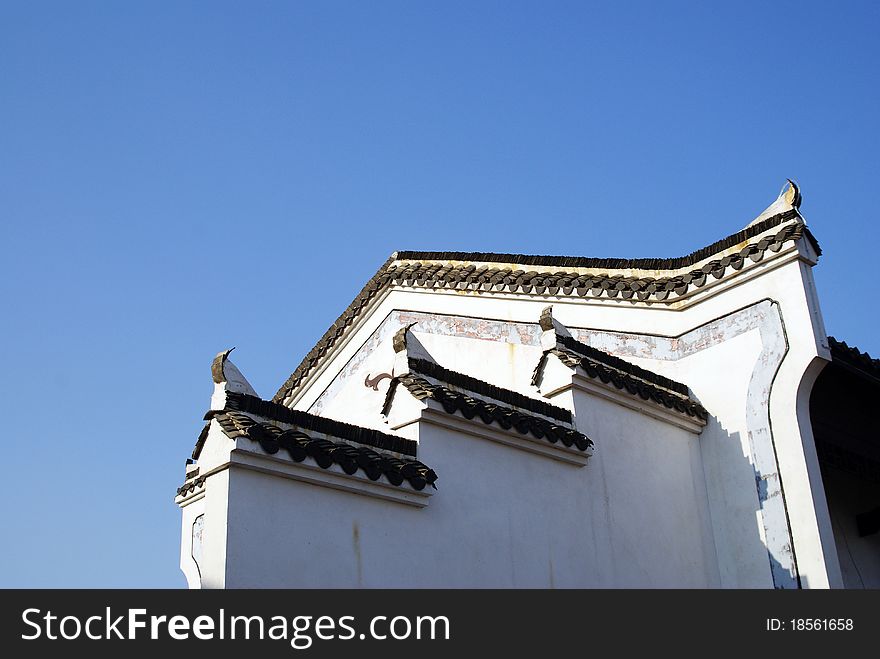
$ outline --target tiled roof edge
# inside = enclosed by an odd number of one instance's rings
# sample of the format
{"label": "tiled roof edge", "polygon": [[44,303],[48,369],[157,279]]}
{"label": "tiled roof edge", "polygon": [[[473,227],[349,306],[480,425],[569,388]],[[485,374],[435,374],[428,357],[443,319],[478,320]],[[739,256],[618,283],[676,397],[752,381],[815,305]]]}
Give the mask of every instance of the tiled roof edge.
{"label": "tiled roof edge", "polygon": [[352,475],[360,469],[374,482],[384,474],[392,485],[399,486],[406,479],[415,490],[422,490],[428,484],[436,489],[437,474],[431,468],[414,458],[401,459],[385,454],[379,453],[367,446],[356,447],[344,442],[312,437],[299,430],[284,430],[270,423],[256,420],[241,412],[233,410],[215,411],[215,418],[225,434],[231,438],[245,437],[259,444],[267,454],[273,455],[284,449],[294,462],[301,462],[310,457],[323,469],[328,469],[334,464],[339,465],[346,474]]}
{"label": "tiled roof edge", "polygon": [[439,380],[452,386],[462,388],[480,395],[486,396],[507,404],[534,412],[567,423],[572,423],[572,415],[569,410],[556,406],[548,402],[527,396],[523,394],[491,384],[470,376],[447,369],[433,362],[416,358],[409,358],[408,362],[411,371]]}
{"label": "tiled roof edge", "polygon": [[453,415],[458,411],[468,420],[478,417],[486,424],[496,423],[506,430],[513,428],[522,435],[528,433],[538,439],[545,439],[552,444],[561,441],[567,448],[573,445],[583,452],[593,446],[593,440],[575,429],[559,425],[541,416],[534,416],[525,412],[486,401],[448,388],[440,384],[434,384],[414,374],[408,374],[397,377],[392,386],[402,385],[417,399],[431,398],[441,405],[446,413]]}
{"label": "tiled roof edge", "polygon": [[739,251],[711,260],[688,272],[669,270],[667,277],[659,270],[639,272],[655,276],[627,276],[605,272],[588,274],[575,271],[537,270],[523,271],[513,264],[500,264],[501,267],[492,267],[487,263],[480,264],[461,262],[411,260],[389,265],[388,272],[392,284],[399,285],[443,289],[496,291],[555,296],[561,294],[566,296],[618,298],[643,302],[670,302],[694,289],[707,285],[708,277],[721,280],[728,268],[741,271],[748,260],[759,263],[767,252],[779,252],[785,243],[798,240],[804,235],[805,224],[798,221],[784,224],[775,234],[767,235],[742,247]]}
{"label": "tiled roof edge", "polygon": [[393,253],[366,284],[355,298],[313,347],[274,396],[272,400],[279,403],[284,401],[294,389],[298,386],[308,373],[323,357],[351,325],[363,309],[387,284],[390,276],[386,273],[389,265],[395,261],[398,253]]}
{"label": "tiled roof edge", "polygon": [[[400,278],[400,272],[391,266],[397,260],[425,260],[434,259],[477,260],[512,264],[625,269],[675,270],[700,261],[717,252],[737,244],[792,219],[800,219],[795,230],[786,233],[784,240],[795,240],[804,235],[810,240],[817,253],[821,253],[820,247],[795,209],[766,219],[754,225],[683,257],[668,259],[607,259],[584,257],[533,256],[510,254],[451,252],[425,252],[407,251],[395,252],[379,269],[357,296],[303,359],[273,397],[273,402],[284,402],[299,386],[349,328],[369,302],[392,281]],[[747,257],[756,261],[761,259],[768,245],[775,252],[778,248],[771,239],[765,238],[758,244],[748,246],[740,253],[725,258],[708,268],[667,279],[625,280],[616,276],[584,276],[578,278],[590,281],[572,286],[554,283],[532,286],[528,283],[507,285],[508,290],[543,293],[547,289],[552,296],[561,290],[566,295],[572,294],[575,287],[578,295],[584,298],[590,291],[595,298],[602,295],[642,301],[672,301],[672,295],[683,295],[691,286],[702,287],[709,273],[719,279],[728,267],[739,270]]]}
{"label": "tiled roof edge", "polygon": [[376,448],[415,457],[417,453],[417,445],[415,441],[381,432],[377,430],[362,427],[292,409],[278,403],[268,401],[246,394],[228,391],[226,409],[249,413],[284,423],[291,424],[304,429],[345,439]]}
{"label": "tiled roof edge", "polygon": [[210,422],[205,424],[198,437],[196,444],[191,455],[192,459],[194,460],[198,459],[200,453],[203,447],[208,435],[210,427]]}
{"label": "tiled roof edge", "polygon": [[205,475],[194,479],[186,481],[183,485],[176,489],[177,496],[183,496],[192,493],[197,489],[203,487],[206,481]]}
{"label": "tiled roof edge", "polygon": [[597,360],[561,348],[551,348],[545,352],[535,371],[532,381],[536,381],[544,364],[547,354],[554,354],[564,363],[570,367],[580,367],[591,379],[598,379],[605,384],[611,383],[614,387],[644,400],[650,400],[669,409],[673,409],[682,414],[705,421],[708,419],[708,413],[703,406],[689,397],[645,381],[627,373],[623,373],[614,368]]}
{"label": "tiled roof edge", "polygon": [[557,342],[569,350],[603,363],[627,374],[676,392],[684,396],[689,396],[689,388],[684,384],[638,366],[623,359],[578,341],[572,337],[557,334]]}
{"label": "tiled roof edge", "polygon": [[634,259],[528,255],[501,253],[419,251],[399,251],[397,260],[457,261],[560,267],[573,267],[623,269],[674,270],[691,266],[718,252],[743,242],[783,223],[800,217],[798,210],[793,209],[773,216],[682,257],[662,258],[642,258]]}
{"label": "tiled roof edge", "polygon": [[828,336],[829,346],[833,361],[840,362],[849,366],[876,380],[880,381],[880,359],[875,359],[865,352],[856,347],[847,345],[846,341],[839,341],[832,336]]}
{"label": "tiled roof edge", "polygon": [[812,232],[805,225],[803,231],[805,236],[810,243],[818,257],[822,255],[822,250],[820,246],[818,241]]}

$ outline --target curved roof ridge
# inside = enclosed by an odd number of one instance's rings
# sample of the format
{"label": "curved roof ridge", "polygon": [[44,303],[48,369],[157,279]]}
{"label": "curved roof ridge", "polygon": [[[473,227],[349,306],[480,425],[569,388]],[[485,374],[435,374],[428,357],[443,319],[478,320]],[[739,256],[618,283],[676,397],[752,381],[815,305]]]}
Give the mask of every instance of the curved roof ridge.
{"label": "curved roof ridge", "polygon": [[[797,210],[793,208],[760,221],[686,256],[667,259],[601,259],[589,257],[543,256],[487,253],[398,251],[392,254],[311,350],[275,394],[272,401],[283,402],[294,392],[337,342],[355,324],[363,309],[392,284],[412,282],[444,288],[449,274],[449,286],[455,288],[470,287],[539,294],[605,297],[644,302],[671,302],[691,289],[705,286],[708,276],[718,279],[725,275],[726,269],[741,270],[747,258],[756,262],[762,259],[766,251],[778,251],[783,243],[805,237],[818,255],[822,251]],[[486,267],[478,269],[474,263],[500,263],[545,266],[645,270],[654,270],[648,278],[608,274],[593,275],[580,273],[520,272]],[[656,270],[684,269],[782,225],[776,235],[769,234],[739,251],[707,263],[698,270],[677,275],[662,275]],[[425,267],[398,265],[401,261],[434,260],[471,261],[466,268],[451,267],[437,263]]]}
{"label": "curved roof ridge", "polygon": [[684,256],[667,258],[602,258],[594,257],[529,255],[506,253],[476,252],[400,251],[396,252],[398,261],[414,260],[435,261],[466,261],[482,263],[500,263],[522,265],[619,269],[674,270],[689,267],[723,250],[748,240],[784,223],[796,219],[803,222],[799,213],[795,208],[770,217]]}

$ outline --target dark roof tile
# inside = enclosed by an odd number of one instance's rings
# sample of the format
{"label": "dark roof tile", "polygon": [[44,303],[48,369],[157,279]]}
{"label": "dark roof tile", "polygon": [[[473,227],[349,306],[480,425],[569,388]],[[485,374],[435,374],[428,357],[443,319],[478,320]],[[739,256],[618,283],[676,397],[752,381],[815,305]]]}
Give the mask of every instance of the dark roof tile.
{"label": "dark roof tile", "polygon": [[[801,218],[797,210],[790,210],[771,217],[682,257],[629,259],[621,258],[602,258],[571,256],[528,255],[505,253],[418,251],[401,251],[396,254],[399,261],[458,261],[469,262],[471,270],[475,269],[474,263],[488,264],[493,263],[513,264],[527,266],[604,268],[620,270],[629,269],[662,270],[675,270],[688,267],[710,256],[763,233],[770,229],[786,222]],[[533,270],[527,273],[531,278],[543,273]]]}
{"label": "dark roof tile", "polygon": [[488,397],[500,402],[556,419],[565,423],[572,423],[572,415],[569,410],[553,405],[545,400],[535,398],[485,382],[476,378],[447,369],[435,363],[423,359],[409,358],[408,362],[410,371],[441,381],[446,384]]}
{"label": "dark roof tile", "polygon": [[416,456],[417,442],[405,438],[319,416],[298,410],[294,410],[278,403],[263,400],[254,396],[233,392],[227,392],[226,409],[248,413],[279,422],[294,425],[303,429],[338,437],[379,449],[411,456]]}
{"label": "dark roof tile", "polygon": [[[707,282],[704,272],[707,266],[715,279],[721,278],[728,267],[739,271],[745,264],[745,258],[759,262],[768,248],[776,252],[783,243],[806,237],[819,254],[819,246],[795,209],[771,217],[684,257],[636,259],[543,256],[485,253],[406,251],[396,252],[367,283],[361,292],[306,356],[272,399],[278,403],[286,400],[350,326],[367,304],[389,285],[483,290],[488,278],[495,290],[554,296],[559,294],[598,297],[644,302],[670,302]],[[770,242],[764,239],[749,245],[739,253],[714,260],[683,276],[626,278],[613,274],[586,275],[557,268],[599,268],[611,270],[678,270],[694,265],[718,253],[783,224]],[[493,263],[550,268],[554,270],[525,270],[509,267],[488,267]],[[456,265],[446,261],[464,262]]]}
{"label": "dark roof tile", "polygon": [[557,343],[562,347],[579,355],[605,364],[620,372],[673,391],[686,397],[690,391],[686,385],[638,366],[621,358],[578,341],[572,337],[557,334]]}
{"label": "dark roof tile", "polygon": [[533,385],[539,382],[548,355],[554,355],[571,368],[580,367],[588,377],[595,379],[647,401],[651,400],[657,404],[703,421],[707,420],[708,414],[704,407],[689,397],[687,386],[582,343],[570,337],[557,335],[557,347],[545,351],[533,374]]}
{"label": "dark roof tile", "polygon": [[427,484],[436,487],[437,474],[431,469],[416,459],[404,459],[382,453],[366,446],[354,446],[343,441],[334,441],[323,438],[314,438],[296,428],[283,428],[271,423],[255,419],[247,414],[233,410],[223,410],[213,415],[225,434],[233,439],[244,437],[259,444],[266,453],[273,455],[283,451],[293,462],[302,462],[307,459],[312,459],[324,470],[337,463],[344,472],[350,475],[361,469],[370,480],[377,481],[383,474],[392,485],[399,486],[406,480],[415,490],[422,490]]}
{"label": "dark roof tile", "polygon": [[176,492],[178,496],[183,496],[192,493],[196,490],[204,486],[207,477],[202,476],[191,480],[187,480],[183,485],[178,488]]}
{"label": "dark roof tile", "polygon": [[474,397],[440,384],[435,384],[420,376],[410,373],[394,378],[391,383],[384,408],[383,413],[387,414],[396,389],[400,385],[404,386],[413,396],[420,400],[430,398],[438,402],[448,414],[459,413],[469,420],[479,417],[484,424],[495,423],[505,429],[513,428],[521,434],[530,434],[538,439],[544,439],[553,444],[561,441],[565,447],[574,446],[584,452],[594,444],[590,438],[574,429],[557,424],[550,420]]}

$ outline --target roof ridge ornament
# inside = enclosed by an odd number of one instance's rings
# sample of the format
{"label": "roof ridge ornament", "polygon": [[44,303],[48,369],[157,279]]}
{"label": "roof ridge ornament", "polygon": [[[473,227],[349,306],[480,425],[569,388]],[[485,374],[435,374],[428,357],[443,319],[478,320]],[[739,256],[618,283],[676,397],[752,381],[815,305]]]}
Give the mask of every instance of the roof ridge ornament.
{"label": "roof ridge ornament", "polygon": [[407,348],[407,334],[414,325],[418,324],[414,322],[400,328],[394,335],[392,341],[392,345],[395,353],[405,352]]}
{"label": "roof ridge ornament", "polygon": [[541,338],[541,344],[544,350],[555,348],[561,337],[573,338],[567,327],[559,321],[554,318],[552,314],[552,305],[543,309],[538,322],[542,331]]}
{"label": "roof ridge ornament", "polygon": [[437,364],[436,361],[411,330],[419,323],[413,322],[402,327],[396,331],[392,339],[392,346],[395,354],[393,365],[391,369],[392,378],[398,378],[409,372],[409,359],[413,357]]}
{"label": "roof ridge ornament", "polygon": [[229,355],[236,347],[232,347],[232,348],[219,352],[214,359],[211,366],[212,380],[218,384],[228,381],[224,372],[224,367]]}
{"label": "roof ridge ornament", "polygon": [[564,297],[572,300],[600,298],[604,301],[615,299],[622,303],[670,304],[716,280],[735,275],[746,266],[761,261],[768,252],[777,253],[783,244],[805,239],[817,257],[821,255],[821,249],[799,213],[801,193],[794,181],[789,181],[779,198],[747,227],[686,255],[669,258],[646,258],[630,259],[463,252],[396,251],[368,282],[359,294],[302,360],[272,398],[279,403],[296,400],[305,383],[314,375],[315,367],[335,351],[342,340],[358,324],[353,322],[384,297],[380,293],[398,286],[430,290],[491,291],[549,297]]}
{"label": "roof ridge ornament", "polygon": [[256,391],[236,366],[228,358],[234,347],[216,354],[211,366],[212,379],[214,383],[214,390],[211,400],[211,410],[220,410],[225,408],[227,391],[249,394],[256,396]]}
{"label": "roof ridge ornament", "polygon": [[782,189],[774,202],[769,206],[751,222],[746,227],[750,227],[772,216],[789,211],[798,211],[802,201],[802,196],[799,187],[796,182],[791,179],[786,179],[787,182]]}
{"label": "roof ridge ornament", "polygon": [[796,182],[791,179],[786,179],[788,183],[787,189],[785,187],[782,193],[781,193],[794,209],[799,209],[802,201],[802,198],[799,187]]}
{"label": "roof ridge ornament", "polygon": [[539,321],[539,325],[542,330],[546,331],[553,330],[554,326],[552,312],[552,306],[547,306],[542,312]]}

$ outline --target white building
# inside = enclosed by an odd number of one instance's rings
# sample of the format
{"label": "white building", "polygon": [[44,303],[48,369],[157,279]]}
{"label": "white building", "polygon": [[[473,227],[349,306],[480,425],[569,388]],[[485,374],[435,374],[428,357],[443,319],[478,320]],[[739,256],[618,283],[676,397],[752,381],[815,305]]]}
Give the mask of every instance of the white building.
{"label": "white building", "polygon": [[880,586],[880,438],[873,408],[880,399],[880,363],[826,336],[813,281],[820,250],[799,212],[800,192],[790,184],[773,204],[743,230],[682,258],[633,260],[437,252],[393,253],[270,401],[259,397],[224,352],[211,365],[216,391],[176,501],[183,512],[181,567],[191,587],[644,587],[823,588]]}

